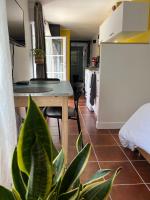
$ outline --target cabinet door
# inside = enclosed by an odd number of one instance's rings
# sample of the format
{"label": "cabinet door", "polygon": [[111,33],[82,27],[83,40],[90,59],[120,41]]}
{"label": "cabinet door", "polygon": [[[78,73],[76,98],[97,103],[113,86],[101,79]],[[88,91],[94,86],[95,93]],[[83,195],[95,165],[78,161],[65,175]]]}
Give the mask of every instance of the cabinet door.
{"label": "cabinet door", "polygon": [[122,2],[122,3],[116,10],[112,12],[111,16],[108,17],[100,27],[100,37],[99,42],[115,42],[115,40],[119,39],[123,39],[128,38],[135,35],[148,30],[149,10],[149,4],[144,2]]}
{"label": "cabinet door", "polygon": [[108,39],[112,38],[118,33],[122,31],[123,17],[123,7],[121,6],[119,6],[115,12],[112,12],[111,16],[107,18],[104,22],[100,27],[100,42],[104,42],[110,40]]}
{"label": "cabinet door", "polygon": [[123,20],[122,31],[125,32],[132,32],[130,31],[139,32],[144,32],[148,30],[149,14],[149,5],[148,3],[134,2],[127,2],[123,4],[123,16],[124,14]]}
{"label": "cabinet door", "polygon": [[46,44],[46,54],[47,72],[47,77],[50,78],[59,78],[61,80],[66,80],[66,38],[64,37],[47,37],[45,38]]}

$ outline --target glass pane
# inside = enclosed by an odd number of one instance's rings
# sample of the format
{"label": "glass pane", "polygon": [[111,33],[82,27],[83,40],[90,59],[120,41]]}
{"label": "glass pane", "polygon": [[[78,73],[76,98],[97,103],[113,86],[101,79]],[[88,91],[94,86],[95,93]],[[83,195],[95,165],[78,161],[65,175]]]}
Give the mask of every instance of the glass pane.
{"label": "glass pane", "polygon": [[63,55],[63,39],[61,38],[62,39],[57,39],[49,37],[46,37],[45,41],[46,39],[46,55]]}
{"label": "glass pane", "polygon": [[57,57],[53,56],[48,56],[46,57],[47,67],[47,72],[52,72],[50,71],[57,72],[63,72],[64,71],[63,66],[64,65],[63,61],[63,57],[55,56]]}
{"label": "glass pane", "polygon": [[46,53],[47,71],[47,77],[52,78],[59,78],[61,80],[66,80],[66,51],[65,53],[66,45],[66,41],[64,37],[47,37],[45,38],[46,44]]}
{"label": "glass pane", "polygon": [[59,73],[47,72],[47,77],[50,78],[59,78],[61,80],[65,80],[64,74],[63,73]]}

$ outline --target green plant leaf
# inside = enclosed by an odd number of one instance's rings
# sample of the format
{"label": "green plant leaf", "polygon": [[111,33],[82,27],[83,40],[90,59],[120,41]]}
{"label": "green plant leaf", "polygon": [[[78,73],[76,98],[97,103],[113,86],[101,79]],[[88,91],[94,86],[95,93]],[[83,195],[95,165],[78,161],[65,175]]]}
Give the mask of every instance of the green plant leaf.
{"label": "green plant leaf", "polygon": [[12,189],[12,192],[16,200],[22,200],[19,193],[16,191],[18,190]]}
{"label": "green plant leaf", "polygon": [[63,194],[59,196],[58,200],[78,200],[79,199],[79,195],[82,188],[82,185],[79,185],[79,187],[70,191]]}
{"label": "green plant leaf", "polygon": [[28,182],[28,178],[29,178],[26,174],[21,171],[20,171],[22,178],[22,179],[24,183],[25,187],[27,187]]}
{"label": "green plant leaf", "polygon": [[85,168],[89,158],[91,148],[90,144],[87,144],[79,153],[71,163],[64,175],[64,177],[63,177],[61,186],[60,190],[60,194],[67,192],[70,188],[76,181],[80,176]]}
{"label": "green plant leaf", "polygon": [[17,157],[17,150],[16,147],[13,154],[12,165],[12,173],[13,183],[15,188],[18,192],[20,195],[22,199],[23,200],[25,200],[26,188],[24,184],[24,181],[23,181],[21,173],[18,166]]}
{"label": "green plant leaf", "polygon": [[78,178],[75,182],[72,187],[72,189],[74,189],[80,186],[80,178]]}
{"label": "green plant leaf", "polygon": [[[18,144],[17,149],[18,159],[18,163],[20,170],[29,175],[31,164],[31,150],[34,143],[36,137],[37,137],[39,142],[41,143],[48,155],[50,162],[52,162],[53,158],[53,151],[54,145],[52,145],[52,140],[49,133],[48,126],[41,112],[34,102],[30,96],[28,99],[28,108],[27,115],[20,132]],[[56,153],[56,148],[55,151]]]}
{"label": "green plant leaf", "polygon": [[[78,154],[83,148],[84,147],[83,142],[82,132],[81,131],[76,141],[76,148]],[[73,189],[79,187],[80,183],[80,180],[79,177],[73,185]]]}
{"label": "green plant leaf", "polygon": [[72,190],[68,192],[64,193],[63,194],[59,196],[58,200],[75,200],[78,196],[78,188],[73,190]]}
{"label": "green plant leaf", "polygon": [[59,180],[50,192],[47,198],[45,199],[48,200],[58,200],[59,191],[61,183],[61,180]]}
{"label": "green plant leaf", "polygon": [[57,192],[54,190],[52,190],[49,195],[46,199],[47,200],[57,200]]}
{"label": "green plant leaf", "polygon": [[64,154],[62,150],[61,150],[53,162],[53,165],[55,170],[55,174],[53,178],[53,183],[54,185],[59,181],[63,174],[65,169],[64,160]]}
{"label": "green plant leaf", "polygon": [[105,181],[106,180],[99,182],[93,183],[90,185],[89,185],[82,190],[80,198],[82,198],[88,200],[103,200],[108,197],[109,194],[111,190],[112,186],[113,183],[116,177],[120,171],[120,168],[116,170],[113,176],[109,179]]}
{"label": "green plant leaf", "polygon": [[12,192],[2,186],[0,186],[0,199],[3,200],[16,200]]}
{"label": "green plant leaf", "polygon": [[32,158],[30,175],[27,189],[26,200],[35,200],[39,198],[44,199],[46,198],[52,186],[52,177],[54,173],[50,162],[46,152],[44,148],[39,144],[38,139],[36,139],[35,143],[32,148]]}
{"label": "green plant leaf", "polygon": [[58,153],[59,153],[54,144],[52,140],[52,160],[53,160],[57,157]]}
{"label": "green plant leaf", "polygon": [[84,187],[89,184],[94,183],[92,182],[96,182],[108,175],[111,171],[110,169],[101,169],[103,170],[99,170],[84,184],[83,187]]}
{"label": "green plant leaf", "polygon": [[32,49],[33,55],[38,56],[44,56],[45,53],[43,49],[42,49],[34,48],[36,49]]}
{"label": "green plant leaf", "polygon": [[76,143],[76,147],[78,154],[83,148],[83,141],[82,132],[81,132],[78,137]]}

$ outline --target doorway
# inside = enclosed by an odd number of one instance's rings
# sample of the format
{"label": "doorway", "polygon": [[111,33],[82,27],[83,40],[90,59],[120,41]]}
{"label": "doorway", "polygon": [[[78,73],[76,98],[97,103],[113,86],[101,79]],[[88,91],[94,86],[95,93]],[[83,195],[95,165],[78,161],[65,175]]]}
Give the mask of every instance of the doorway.
{"label": "doorway", "polygon": [[76,82],[83,82],[83,47],[71,47],[71,82],[75,83]]}
{"label": "doorway", "polygon": [[73,42],[72,40],[71,45],[71,62],[70,79],[72,84],[76,83],[77,82],[84,82],[85,70],[85,69],[88,65],[88,61],[89,55],[88,57],[89,51],[89,46],[88,42],[83,42],[75,41]]}

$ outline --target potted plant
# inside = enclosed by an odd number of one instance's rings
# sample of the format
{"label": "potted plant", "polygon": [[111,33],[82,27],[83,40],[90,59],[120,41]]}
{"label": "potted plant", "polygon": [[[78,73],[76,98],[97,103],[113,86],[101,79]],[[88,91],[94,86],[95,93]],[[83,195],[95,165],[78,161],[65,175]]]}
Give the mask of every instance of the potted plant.
{"label": "potted plant", "polygon": [[77,151],[77,155],[70,164],[67,169],[64,163],[64,155],[62,149],[59,153],[56,149],[51,138],[48,127],[44,118],[42,114],[30,96],[28,109],[27,116],[21,128],[17,147],[15,149],[13,156],[12,165],[12,169],[13,187],[11,191],[7,189],[0,185],[0,199],[11,200],[80,200],[84,199],[89,200],[94,200],[98,199],[101,200],[106,199],[109,194],[114,180],[121,169],[117,169],[108,180],[103,179],[112,171],[110,169],[106,169],[97,171],[86,183],[82,184],[80,181],[80,177],[88,161],[89,156],[91,148],[90,144],[88,144],[83,147],[82,142],[82,133],[78,138],[76,144]]}
{"label": "potted plant", "polygon": [[43,50],[41,49],[36,48],[32,50],[33,54],[35,58],[35,63],[38,64],[44,64],[44,58],[45,54]]}

